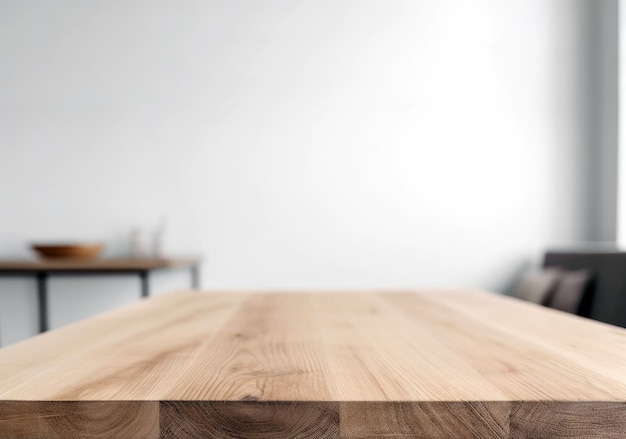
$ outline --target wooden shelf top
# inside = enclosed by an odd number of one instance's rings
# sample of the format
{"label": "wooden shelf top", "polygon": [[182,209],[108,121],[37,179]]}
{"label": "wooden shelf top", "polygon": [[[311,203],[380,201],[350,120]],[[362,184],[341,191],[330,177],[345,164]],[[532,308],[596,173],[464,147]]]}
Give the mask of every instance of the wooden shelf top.
{"label": "wooden shelf top", "polygon": [[[544,437],[548,430],[554,437],[619,437],[626,430],[626,330],[500,296],[472,291],[441,291],[437,292],[339,293],[174,293],[142,301],[122,309],[52,331],[0,350],[0,432],[44,431],[51,439],[59,425],[90,429],[123,425],[135,437],[321,437],[370,438],[394,434],[398,437]],[[283,436],[261,435],[267,425],[289,434]]]}
{"label": "wooden shelf top", "polygon": [[25,260],[0,260],[0,272],[9,272],[68,271],[76,272],[81,271],[147,271],[166,268],[188,267],[198,263],[200,259],[194,258],[171,258],[151,259],[129,258],[122,258],[110,259],[105,258],[101,259],[47,259]]}

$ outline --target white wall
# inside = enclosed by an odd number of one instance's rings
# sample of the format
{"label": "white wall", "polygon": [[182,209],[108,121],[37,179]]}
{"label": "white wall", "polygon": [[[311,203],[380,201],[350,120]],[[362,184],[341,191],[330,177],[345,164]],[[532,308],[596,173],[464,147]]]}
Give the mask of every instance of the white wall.
{"label": "white wall", "polygon": [[[619,124],[621,128],[619,135],[619,154],[616,154],[615,162],[619,164],[618,205],[618,244],[622,249],[626,248],[626,128],[626,88],[624,80],[624,73],[621,73],[622,79],[622,83],[619,89]],[[620,2],[619,15],[620,24],[619,27],[619,70],[626,73],[626,5],[623,0]]]}
{"label": "white wall", "polygon": [[619,0],[604,0],[593,4],[590,10],[591,31],[589,41],[592,57],[589,64],[589,95],[590,105],[586,108],[591,128],[589,140],[588,162],[591,169],[589,206],[587,210],[589,225],[589,239],[615,244],[618,238],[618,191],[619,135],[620,117],[619,104],[620,22],[620,13]]}
{"label": "white wall", "polygon": [[[126,239],[132,226],[154,227],[159,216],[167,215],[169,223],[168,251],[205,254],[204,286],[212,288],[322,288],[442,286],[475,286],[501,291],[546,245],[588,240],[597,232],[586,211],[594,194],[588,160],[594,129],[588,120],[588,105],[597,105],[588,66],[593,57],[591,10],[600,0],[405,0],[89,1],[1,1],[0,13],[0,257],[27,257],[26,242],[37,239],[104,239],[111,255],[126,252]],[[137,279],[53,279],[51,319],[53,327],[137,299]],[[26,279],[0,280],[0,314],[3,343],[10,343],[36,332],[34,284]],[[158,292],[188,285],[181,274],[157,278]]]}

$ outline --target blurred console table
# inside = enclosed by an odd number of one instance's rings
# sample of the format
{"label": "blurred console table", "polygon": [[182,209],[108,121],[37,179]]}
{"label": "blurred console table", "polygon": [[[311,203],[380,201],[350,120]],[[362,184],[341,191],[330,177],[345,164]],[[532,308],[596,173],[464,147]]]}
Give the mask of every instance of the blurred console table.
{"label": "blurred console table", "polygon": [[47,281],[50,275],[138,275],[141,285],[141,297],[148,297],[150,292],[149,285],[149,274],[153,271],[167,269],[189,269],[191,274],[191,285],[194,289],[199,288],[200,280],[199,268],[200,258],[173,258],[151,259],[128,258],[126,259],[91,259],[87,260],[73,259],[56,259],[0,261],[0,276],[31,275],[36,278],[39,304],[39,314],[40,332],[48,331],[48,294]]}

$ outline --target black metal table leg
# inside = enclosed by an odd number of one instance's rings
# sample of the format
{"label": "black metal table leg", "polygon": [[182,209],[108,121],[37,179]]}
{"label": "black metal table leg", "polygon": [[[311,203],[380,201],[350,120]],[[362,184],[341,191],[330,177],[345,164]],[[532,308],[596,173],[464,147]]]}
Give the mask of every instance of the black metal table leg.
{"label": "black metal table leg", "polygon": [[200,287],[200,268],[199,264],[195,264],[190,267],[191,273],[191,287],[194,289],[199,289]]}
{"label": "black metal table leg", "polygon": [[149,272],[147,271],[141,271],[139,273],[141,284],[141,296],[142,298],[149,297]]}
{"label": "black metal table leg", "polygon": [[39,328],[41,334],[49,329],[48,314],[48,307],[47,286],[48,272],[37,272],[37,286],[38,294],[39,316]]}

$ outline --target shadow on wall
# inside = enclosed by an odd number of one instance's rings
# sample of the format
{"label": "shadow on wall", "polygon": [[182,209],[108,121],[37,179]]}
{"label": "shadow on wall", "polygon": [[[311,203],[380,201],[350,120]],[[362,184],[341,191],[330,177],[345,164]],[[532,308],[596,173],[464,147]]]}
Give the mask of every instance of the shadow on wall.
{"label": "shadow on wall", "polygon": [[510,296],[514,295],[517,287],[521,281],[533,268],[533,264],[530,259],[526,259],[518,265],[506,279],[503,283],[503,287],[500,291],[505,295]]}

